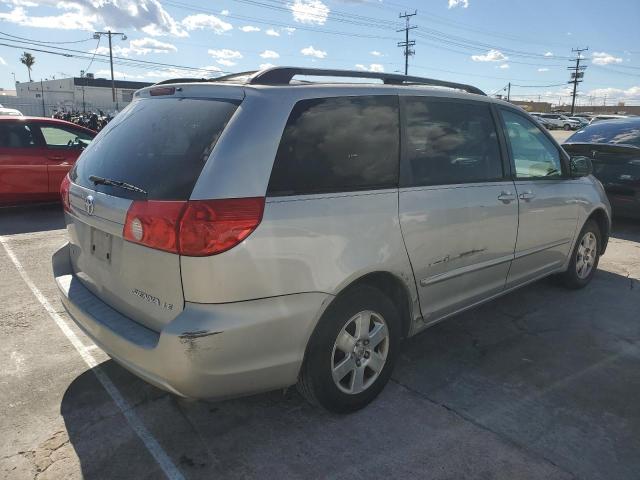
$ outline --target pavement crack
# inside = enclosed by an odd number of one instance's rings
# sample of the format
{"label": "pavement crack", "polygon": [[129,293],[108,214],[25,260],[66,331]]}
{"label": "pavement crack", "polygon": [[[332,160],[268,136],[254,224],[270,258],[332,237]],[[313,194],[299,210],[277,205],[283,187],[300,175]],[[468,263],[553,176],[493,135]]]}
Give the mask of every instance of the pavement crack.
{"label": "pavement crack", "polygon": [[488,426],[444,403],[439,402],[431,398],[424,393],[403,383],[391,376],[390,381],[394,383],[415,395],[427,401],[432,404],[440,407],[450,412],[458,418],[494,435],[506,443],[531,456],[539,458],[561,471],[569,475],[576,480],[578,476],[563,466],[557,463],[551,459],[540,453],[529,449],[524,445],[519,443],[512,438],[496,430],[494,430]]}

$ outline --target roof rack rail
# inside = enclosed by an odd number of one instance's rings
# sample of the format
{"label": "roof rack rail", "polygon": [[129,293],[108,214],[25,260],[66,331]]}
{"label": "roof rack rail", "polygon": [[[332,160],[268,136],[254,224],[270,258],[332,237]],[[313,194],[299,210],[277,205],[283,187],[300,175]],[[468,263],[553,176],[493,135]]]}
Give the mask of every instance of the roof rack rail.
{"label": "roof rack rail", "polygon": [[289,67],[275,67],[255,72],[246,72],[215,78],[216,81],[223,79],[231,79],[237,76],[245,76],[249,75],[248,84],[269,85],[285,85],[290,83],[294,76],[299,75],[336,77],[365,78],[382,80],[384,84],[399,85],[426,85],[451,88],[465,91],[469,93],[481,95],[486,95],[482,90],[470,85],[434,79],[403,75],[361,71],[305,68]]}

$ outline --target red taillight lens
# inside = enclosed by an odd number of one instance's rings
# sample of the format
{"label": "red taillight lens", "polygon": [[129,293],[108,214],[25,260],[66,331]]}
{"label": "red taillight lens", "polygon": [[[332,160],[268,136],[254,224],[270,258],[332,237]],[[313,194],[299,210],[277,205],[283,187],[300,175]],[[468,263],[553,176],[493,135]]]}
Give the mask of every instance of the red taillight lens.
{"label": "red taillight lens", "polygon": [[180,224],[180,254],[188,256],[205,256],[220,253],[230,249],[238,244],[250,235],[259,224],[262,218],[264,207],[264,197],[250,198],[196,201],[189,201]]}
{"label": "red taillight lens", "polygon": [[70,185],[70,179],[68,173],[64,178],[60,186],[60,192],[62,204],[65,211],[69,212],[71,211],[69,195]]}
{"label": "red taillight lens", "polygon": [[178,254],[178,231],[180,219],[187,202],[177,201],[134,201],[128,210],[123,231],[123,236],[126,240],[153,248]]}
{"label": "red taillight lens", "polygon": [[127,214],[123,235],[126,240],[153,248],[187,256],[209,256],[229,250],[245,239],[260,223],[264,208],[264,197],[234,199],[185,201],[134,201]]}

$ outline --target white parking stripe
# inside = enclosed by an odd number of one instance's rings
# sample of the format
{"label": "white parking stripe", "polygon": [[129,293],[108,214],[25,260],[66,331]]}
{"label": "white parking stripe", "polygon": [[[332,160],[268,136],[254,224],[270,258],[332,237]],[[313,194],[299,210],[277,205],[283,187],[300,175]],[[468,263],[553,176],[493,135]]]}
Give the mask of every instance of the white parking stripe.
{"label": "white parking stripe", "polygon": [[122,413],[129,425],[142,441],[147,449],[154,458],[169,480],[181,480],[185,478],[154,437],[147,429],[118,389],[99,365],[95,358],[91,355],[90,351],[95,345],[85,347],[63,318],[56,312],[52,305],[32,281],[8,243],[7,239],[0,235],[0,242],[22,278],[36,298],[79,353],[87,365],[95,374],[97,378]]}

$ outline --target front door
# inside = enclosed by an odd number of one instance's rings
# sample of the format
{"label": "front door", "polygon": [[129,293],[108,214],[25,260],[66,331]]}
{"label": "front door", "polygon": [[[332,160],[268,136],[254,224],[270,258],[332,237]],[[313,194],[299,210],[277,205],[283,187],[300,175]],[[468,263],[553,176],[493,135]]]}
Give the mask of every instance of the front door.
{"label": "front door", "polygon": [[422,313],[428,323],[503,290],[516,243],[518,213],[515,187],[505,171],[508,166],[502,159],[493,115],[489,103],[426,97],[401,97],[404,134],[399,205],[401,228],[418,287]]}
{"label": "front door", "polygon": [[67,173],[76,161],[83,150],[90,142],[93,138],[91,134],[83,130],[69,126],[62,126],[51,124],[39,123],[38,126],[42,134],[46,147],[46,151],[48,178],[48,191],[53,194],[59,192],[61,182]]}
{"label": "front door", "polygon": [[536,278],[553,271],[563,265],[569,253],[577,224],[577,206],[574,187],[562,159],[562,155],[556,144],[549,139],[548,135],[526,116],[514,110],[503,108],[500,109],[515,176],[515,185],[518,196],[519,212],[519,228],[514,260],[509,273],[508,286]]}

